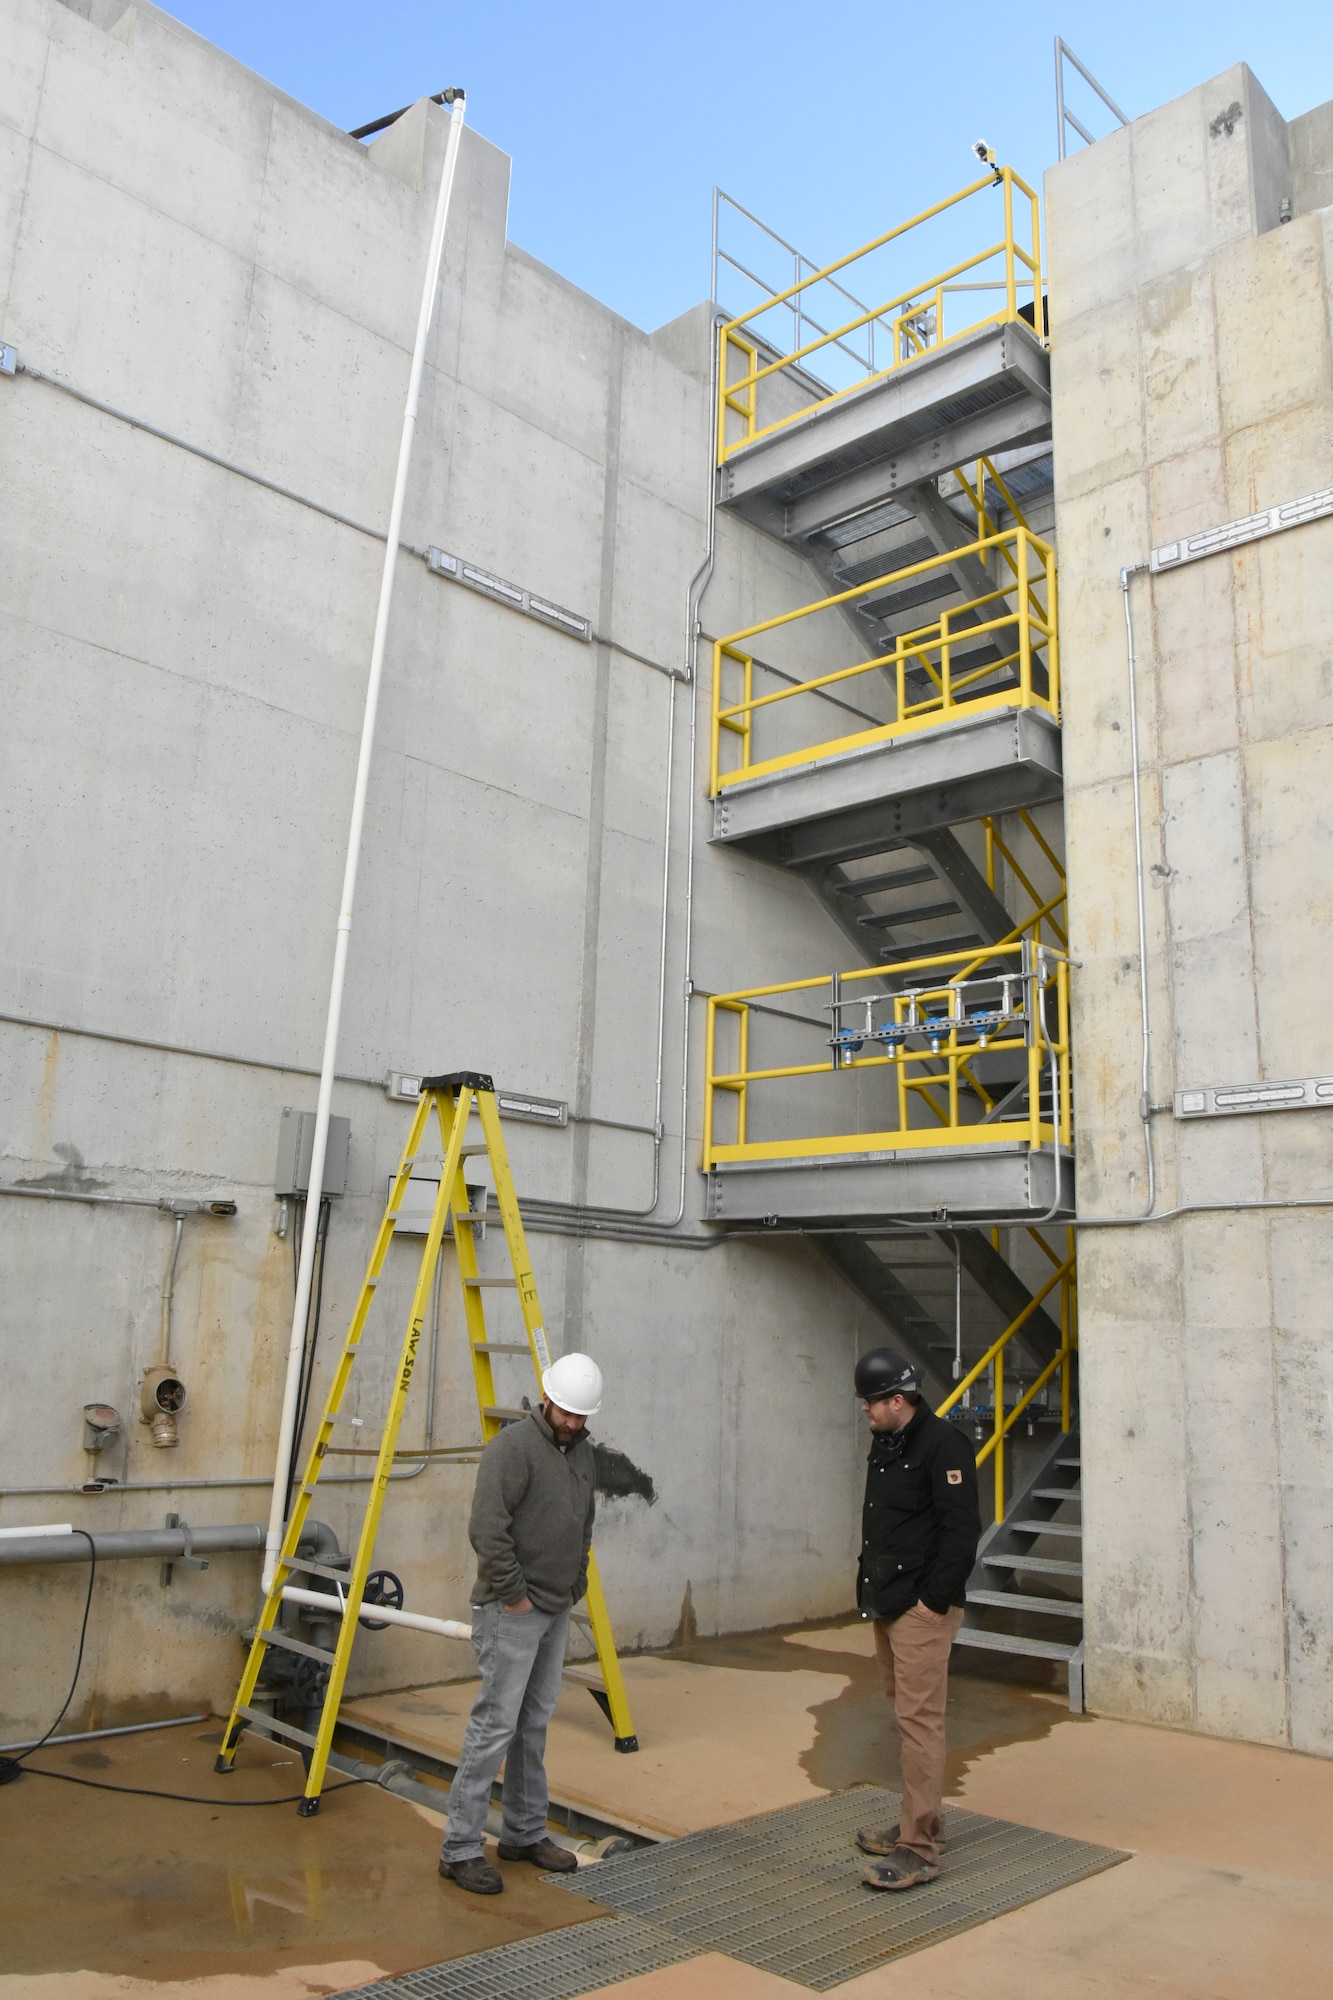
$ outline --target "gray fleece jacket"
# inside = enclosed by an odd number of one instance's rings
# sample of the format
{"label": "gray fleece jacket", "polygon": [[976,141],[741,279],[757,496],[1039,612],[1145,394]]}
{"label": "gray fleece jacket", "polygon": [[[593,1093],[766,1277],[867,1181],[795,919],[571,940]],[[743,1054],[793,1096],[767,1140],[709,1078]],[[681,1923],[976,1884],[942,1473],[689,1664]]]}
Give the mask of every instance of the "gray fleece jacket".
{"label": "gray fleece jacket", "polygon": [[567,1449],[561,1449],[539,1411],[531,1411],[522,1421],[509,1424],[488,1443],[480,1460],[468,1532],[478,1559],[478,1574],[471,1601],[512,1603],[527,1595],[538,1609],[551,1613],[562,1611],[585,1595],[595,1507],[595,1472],[593,1446],[585,1434]]}

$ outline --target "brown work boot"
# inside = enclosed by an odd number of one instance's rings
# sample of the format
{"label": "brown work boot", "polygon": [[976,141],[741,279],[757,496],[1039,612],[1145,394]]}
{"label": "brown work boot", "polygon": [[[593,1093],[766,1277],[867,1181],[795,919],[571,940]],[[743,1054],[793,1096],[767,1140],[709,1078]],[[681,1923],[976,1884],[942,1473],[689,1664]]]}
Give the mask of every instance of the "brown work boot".
{"label": "brown work boot", "polygon": [[439,1866],[440,1877],[453,1880],[461,1889],[481,1895],[495,1895],[503,1892],[504,1884],[501,1874],[481,1856],[451,1862],[441,1859]]}
{"label": "brown work boot", "polygon": [[[860,1829],[856,1836],[856,1843],[862,1852],[875,1856],[889,1856],[898,1845],[900,1838],[900,1823],[894,1824],[879,1831]],[[941,1838],[935,1843],[941,1855],[946,1849],[946,1842]]]}
{"label": "brown work boot", "polygon": [[544,1837],[533,1843],[524,1846],[500,1840],[497,1847],[498,1858],[507,1861],[526,1861],[549,1872],[563,1873],[576,1871],[578,1864],[575,1854],[548,1838]]}
{"label": "brown work boot", "polygon": [[884,1860],[865,1870],[860,1878],[863,1885],[873,1889],[902,1890],[934,1881],[941,1871],[937,1864],[925,1860],[913,1851],[899,1846]]}

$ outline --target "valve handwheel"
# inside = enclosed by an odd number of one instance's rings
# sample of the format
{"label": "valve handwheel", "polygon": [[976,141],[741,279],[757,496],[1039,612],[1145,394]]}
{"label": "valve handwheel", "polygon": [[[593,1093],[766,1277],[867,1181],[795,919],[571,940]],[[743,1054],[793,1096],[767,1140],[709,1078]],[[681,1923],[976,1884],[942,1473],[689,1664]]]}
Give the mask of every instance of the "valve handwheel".
{"label": "valve handwheel", "polygon": [[[394,1573],[386,1569],[372,1571],[367,1578],[362,1602],[364,1607],[374,1605],[400,1610],[404,1607],[404,1587],[400,1578]],[[358,1621],[362,1628],[369,1630],[382,1630],[387,1628],[390,1621],[374,1619],[361,1614]]]}

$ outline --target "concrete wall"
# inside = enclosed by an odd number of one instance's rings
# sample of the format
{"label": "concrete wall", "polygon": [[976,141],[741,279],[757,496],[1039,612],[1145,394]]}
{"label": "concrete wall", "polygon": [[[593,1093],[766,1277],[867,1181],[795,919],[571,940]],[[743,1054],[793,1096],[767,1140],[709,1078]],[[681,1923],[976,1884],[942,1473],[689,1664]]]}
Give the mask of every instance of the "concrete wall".
{"label": "concrete wall", "polygon": [[[332,1364],[411,1113],[382,1090],[389,1068],[487,1067],[507,1086],[570,1101],[568,1129],[508,1128],[520,1193],[552,1202],[651,1205],[664,826],[671,796],[663,1167],[653,1220],[669,1224],[684,1184],[683,1243],[532,1237],[553,1346],[587,1345],[609,1376],[599,1431],[650,1477],[657,1497],[608,1502],[598,1538],[613,1616],[626,1645],[669,1638],[688,1592],[701,1631],[830,1613],[851,1602],[860,1449],[848,1387],[851,1356],[879,1330],[812,1252],[797,1244],[698,1248],[701,1001],[694,999],[686,1131],[679,1116],[685,969],[707,991],[837,964],[847,948],[800,884],[706,844],[707,681],[690,769],[691,689],[629,655],[684,670],[687,585],[704,557],[711,444],[707,308],[649,338],[505,241],[509,161],[473,131],[464,141],[404,529],[587,615],[610,644],[582,645],[402,559],[372,783],[335,1108],[352,1121],[350,1177],[329,1237],[321,1377]],[[136,1415],[140,1372],[154,1357],[171,1222],[150,1209],[0,1199],[5,1373],[2,1521],[122,1525],[264,1519],[291,1306],[291,1240],[278,1237],[271,1178],[282,1106],[312,1106],[382,544],[22,375],[1,381],[5,551],[0,596],[6,681],[0,1179],[111,1195],[218,1194],[238,1202],[235,1220],[189,1219],[177,1276],[172,1357],[191,1392],[176,1452],[155,1451]],[[1,0],[0,333],[26,363],[365,524],[386,514],[446,116],[423,105],[366,150],[149,7]],[[75,1724],[230,1699],[258,1563],[234,1556],[160,1586],[155,1565],[125,1565],[100,1580]],[[84,1579],[73,1569],[2,1577],[0,1738],[47,1722],[71,1658]],[[419,1608],[466,1615],[470,1471],[435,1465],[394,1492],[379,1548]],[[717,633],[810,597],[809,573],[764,537],[724,521],[702,622]],[[417,1261],[396,1245],[352,1403],[373,1432]],[[477,1435],[460,1315],[447,1271],[434,1426],[445,1444]],[[463,1669],[467,1654],[418,1636],[367,1640],[354,1675],[363,1688]],[[138,1491],[82,1497],[81,1405],[118,1405],[129,1437],[99,1464]],[[344,1537],[358,1518],[356,1488],[341,1484],[318,1507]],[[684,888],[690,817],[697,832],[688,953]],[[424,1434],[419,1394],[405,1435]]]}
{"label": "concrete wall", "polygon": [[[1333,1753],[1333,1361],[1328,1210],[1282,1206],[1333,1193],[1333,1120],[1316,1110],[1177,1125],[1167,1109],[1174,1088],[1333,1072],[1330,778],[1333,774],[1333,520],[1130,586],[1138,642],[1157,1209],[1204,1205],[1178,1221],[1082,1234],[1080,1244],[1089,1702],[1103,1712]],[[1118,570],[1144,562],[1151,547],[1327,486],[1333,474],[1333,354],[1330,343],[1333,133],[1328,106],[1287,128],[1247,69],[1239,66],[1052,169],[1047,179],[1065,698],[1065,757],[1078,1090],[1080,1211],[1088,1216],[1141,1214],[1147,1195],[1139,1110],[1140,1024],[1125,635]]]}

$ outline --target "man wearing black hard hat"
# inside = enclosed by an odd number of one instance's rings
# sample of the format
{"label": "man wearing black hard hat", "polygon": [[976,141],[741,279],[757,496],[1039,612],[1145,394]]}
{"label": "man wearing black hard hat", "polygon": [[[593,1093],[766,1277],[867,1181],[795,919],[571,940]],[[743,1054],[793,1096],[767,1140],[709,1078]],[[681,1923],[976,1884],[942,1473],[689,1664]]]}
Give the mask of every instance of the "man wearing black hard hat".
{"label": "man wearing black hard hat", "polygon": [[871,1430],[857,1599],[863,1617],[872,1620],[878,1662],[899,1730],[903,1784],[899,1823],[879,1831],[863,1830],[856,1836],[862,1851],[878,1858],[860,1878],[867,1887],[900,1891],[934,1879],[939,1873],[949,1653],[962,1620],[967,1578],[974,1564],[981,1529],[974,1452],[964,1434],[932,1413],[922,1399],[922,1372],[891,1348],[879,1348],[862,1355],[855,1366],[855,1386]]}

